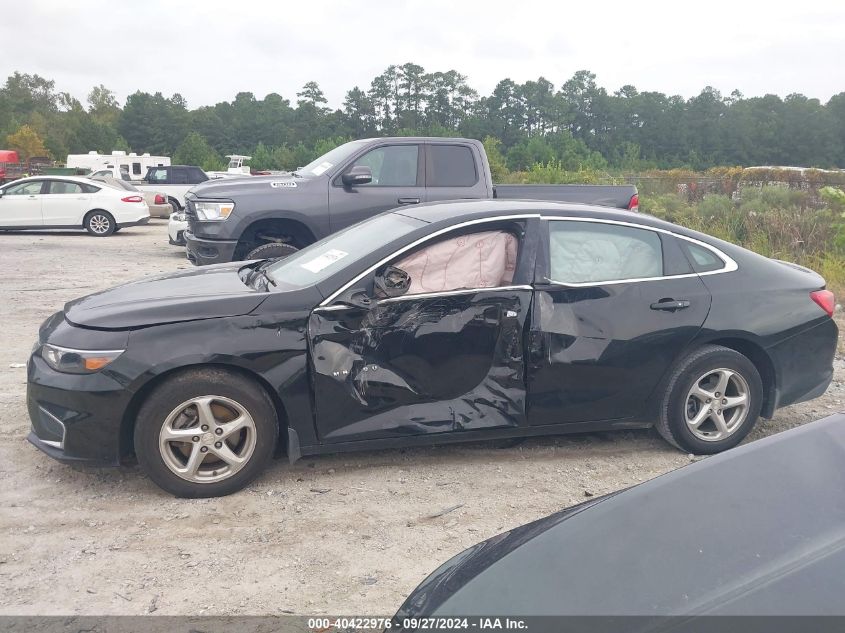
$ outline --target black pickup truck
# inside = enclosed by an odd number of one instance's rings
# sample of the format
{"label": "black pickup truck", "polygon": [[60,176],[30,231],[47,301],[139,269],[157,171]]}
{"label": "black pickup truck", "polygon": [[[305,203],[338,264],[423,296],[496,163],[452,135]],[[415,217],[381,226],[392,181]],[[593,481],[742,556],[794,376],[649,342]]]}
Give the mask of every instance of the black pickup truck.
{"label": "black pickup truck", "polygon": [[397,137],[356,140],[337,147],[295,172],[279,176],[261,176],[206,181],[185,194],[187,258],[196,265],[285,256],[332,233],[384,211],[400,206],[440,200],[497,198],[551,200],[602,205],[636,211],[638,206],[637,190],[633,185],[613,186],[589,185],[493,185],[484,146],[477,140],[454,138]]}

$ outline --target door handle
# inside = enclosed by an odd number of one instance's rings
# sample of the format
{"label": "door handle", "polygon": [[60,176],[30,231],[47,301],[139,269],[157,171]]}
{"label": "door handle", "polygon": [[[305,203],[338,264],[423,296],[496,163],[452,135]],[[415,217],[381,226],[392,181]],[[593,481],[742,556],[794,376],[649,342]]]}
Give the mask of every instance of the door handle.
{"label": "door handle", "polygon": [[686,300],[663,299],[650,305],[651,310],[675,311],[690,307],[690,301]]}
{"label": "door handle", "polygon": [[408,204],[417,204],[420,202],[420,198],[407,197],[403,197],[398,199],[398,203],[401,205]]}

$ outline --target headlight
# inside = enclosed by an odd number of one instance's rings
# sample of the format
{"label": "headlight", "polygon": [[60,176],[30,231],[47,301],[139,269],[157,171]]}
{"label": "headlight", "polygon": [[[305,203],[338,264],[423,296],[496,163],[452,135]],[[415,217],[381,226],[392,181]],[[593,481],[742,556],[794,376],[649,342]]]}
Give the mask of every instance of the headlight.
{"label": "headlight", "polygon": [[198,219],[204,221],[220,221],[224,220],[230,215],[234,208],[234,202],[195,202],[195,208]]}
{"label": "headlight", "polygon": [[125,350],[79,350],[61,347],[45,343],[41,350],[41,356],[50,367],[59,372],[80,374],[93,373],[100,370],[115,360]]}

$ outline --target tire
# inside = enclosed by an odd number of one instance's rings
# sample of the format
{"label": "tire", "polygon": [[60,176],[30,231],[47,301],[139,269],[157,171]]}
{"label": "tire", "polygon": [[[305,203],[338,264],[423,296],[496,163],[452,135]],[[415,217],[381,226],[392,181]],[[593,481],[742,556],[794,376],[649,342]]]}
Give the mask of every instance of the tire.
{"label": "tire", "polygon": [[113,232],[114,233],[116,233],[120,231],[121,229],[120,227],[116,227]]}
{"label": "tire", "polygon": [[94,210],[87,213],[82,224],[89,234],[98,237],[106,237],[112,235],[116,229],[116,224],[112,215],[105,211],[99,210]]}
{"label": "tire", "polygon": [[[240,374],[217,368],[191,369],[174,376],[155,388],[147,397],[138,412],[134,435],[134,445],[139,464],[152,481],[166,491],[178,497],[195,498],[223,496],[239,491],[261,473],[273,455],[278,439],[278,422],[275,408],[268,395],[260,385]],[[202,428],[203,422],[208,422],[206,430]]]}
{"label": "tire", "polygon": [[659,412],[656,429],[665,440],[679,449],[695,454],[714,454],[731,448],[740,443],[751,430],[759,417],[763,396],[762,380],[754,364],[745,356],[731,349],[714,345],[706,345],[694,351],[676,366],[669,377]]}
{"label": "tire", "polygon": [[170,198],[169,197],[168,202],[172,208],[172,213],[177,213],[181,211],[182,209],[181,205],[174,199]]}
{"label": "tire", "polygon": [[300,250],[290,244],[284,243],[271,242],[257,247],[251,251],[246,255],[245,260],[283,258],[288,256]]}

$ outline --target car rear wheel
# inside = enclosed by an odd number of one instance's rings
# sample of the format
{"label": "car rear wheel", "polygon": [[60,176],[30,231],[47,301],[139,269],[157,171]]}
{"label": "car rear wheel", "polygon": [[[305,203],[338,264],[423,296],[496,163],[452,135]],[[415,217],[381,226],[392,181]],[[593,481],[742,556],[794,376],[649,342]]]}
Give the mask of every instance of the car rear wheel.
{"label": "car rear wheel", "polygon": [[739,444],[754,426],[761,410],[763,391],[761,378],[753,363],[745,356],[731,349],[714,345],[707,345],[690,354],[672,371],[662,402],[656,427],[661,436],[674,446],[694,454],[711,454],[723,451]]}
{"label": "car rear wheel", "polygon": [[245,260],[280,258],[286,257],[298,251],[296,247],[288,243],[272,242],[260,246],[250,251],[246,256]]}
{"label": "car rear wheel", "polygon": [[172,213],[178,213],[181,211],[181,207],[179,203],[174,199],[170,198],[168,201],[172,209]]}
{"label": "car rear wheel", "polygon": [[108,236],[114,233],[116,229],[116,224],[114,218],[107,212],[100,210],[95,210],[88,213],[85,217],[83,224],[84,228],[93,236],[102,237]]}
{"label": "car rear wheel", "polygon": [[141,467],[154,482],[165,490],[179,497],[210,497],[227,495],[242,489],[262,471],[273,454],[278,432],[275,409],[268,395],[259,385],[242,375],[215,368],[186,371],[166,381],[149,394],[138,414],[134,437],[136,453]]}

